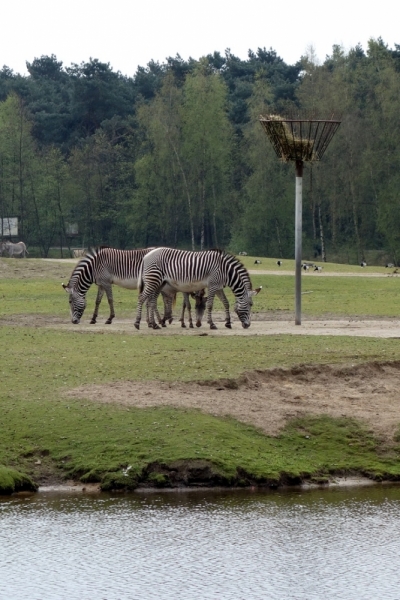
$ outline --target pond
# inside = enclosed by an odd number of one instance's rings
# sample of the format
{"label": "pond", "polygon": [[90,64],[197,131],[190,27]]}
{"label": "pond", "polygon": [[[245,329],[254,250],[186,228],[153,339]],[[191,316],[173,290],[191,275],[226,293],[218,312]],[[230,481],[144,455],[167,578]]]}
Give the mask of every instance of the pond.
{"label": "pond", "polygon": [[41,492],[30,497],[0,498],[0,598],[9,600],[87,599],[122,600],[126,599],[165,600],[217,599],[288,600],[349,600],[398,599],[400,595],[400,486],[380,486],[266,492],[258,491],[208,491],[141,493],[122,495]]}

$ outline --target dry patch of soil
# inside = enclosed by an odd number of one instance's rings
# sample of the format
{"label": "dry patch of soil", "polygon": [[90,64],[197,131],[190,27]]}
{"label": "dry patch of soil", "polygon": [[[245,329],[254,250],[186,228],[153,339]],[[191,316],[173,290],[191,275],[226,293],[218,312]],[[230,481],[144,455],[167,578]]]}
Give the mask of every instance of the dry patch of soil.
{"label": "dry patch of soil", "polygon": [[373,363],[351,366],[301,366],[290,369],[276,369],[246,373],[237,380],[221,380],[213,382],[193,383],[139,382],[131,381],[100,385],[86,385],[67,392],[68,396],[83,398],[102,403],[114,403],[142,408],[166,405],[181,408],[193,408],[217,416],[230,416],[242,422],[256,426],[269,435],[277,435],[288,420],[296,417],[325,414],[334,417],[350,417],[364,422],[383,442],[390,444],[400,422],[400,362],[386,363]]}

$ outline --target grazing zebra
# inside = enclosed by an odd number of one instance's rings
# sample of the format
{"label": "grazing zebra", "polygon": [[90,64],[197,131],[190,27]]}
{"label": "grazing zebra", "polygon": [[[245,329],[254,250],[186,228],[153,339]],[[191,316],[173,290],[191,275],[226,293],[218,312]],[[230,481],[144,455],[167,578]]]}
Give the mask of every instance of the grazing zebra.
{"label": "grazing zebra", "polygon": [[[106,247],[98,247],[88,252],[85,257],[81,259],[74,269],[67,285],[62,284],[64,289],[69,295],[69,300],[72,323],[78,324],[86,307],[86,293],[93,283],[97,284],[98,288],[94,312],[90,323],[95,325],[97,318],[100,304],[105,291],[110,309],[110,315],[105,324],[111,324],[115,316],[112,289],[112,284],[129,289],[137,289],[139,273],[144,256],[148,253],[150,249],[126,250],[127,251]],[[159,322],[164,326],[166,318],[172,320],[172,301],[176,292],[167,287],[163,292],[166,315],[162,321],[157,313]]]}
{"label": "grazing zebra", "polygon": [[[186,292],[193,292],[208,287],[208,298],[206,303],[207,313],[207,321],[212,329],[217,329],[212,320],[212,310],[214,298],[217,292],[227,286],[231,288],[236,298],[235,310],[244,328],[248,328],[250,324],[250,315],[252,303],[252,297],[262,289],[252,290],[251,281],[247,270],[236,257],[221,250],[211,250],[199,252],[185,251],[162,247],[153,250],[144,256],[141,273],[140,290],[137,314],[135,326],[139,330],[143,304],[148,301],[150,313],[150,324],[155,329],[159,328],[154,319],[154,311],[156,307],[156,299],[161,289],[167,284],[177,291]],[[231,328],[229,304],[226,309],[225,327]]]}

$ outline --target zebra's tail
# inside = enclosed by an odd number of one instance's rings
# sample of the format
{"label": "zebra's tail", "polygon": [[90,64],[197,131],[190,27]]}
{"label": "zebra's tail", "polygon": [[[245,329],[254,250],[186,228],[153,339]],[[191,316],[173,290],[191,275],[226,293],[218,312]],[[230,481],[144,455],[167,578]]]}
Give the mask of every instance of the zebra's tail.
{"label": "zebra's tail", "polygon": [[138,289],[140,295],[143,292],[144,288],[143,269],[143,263],[140,268],[140,269],[138,277]]}

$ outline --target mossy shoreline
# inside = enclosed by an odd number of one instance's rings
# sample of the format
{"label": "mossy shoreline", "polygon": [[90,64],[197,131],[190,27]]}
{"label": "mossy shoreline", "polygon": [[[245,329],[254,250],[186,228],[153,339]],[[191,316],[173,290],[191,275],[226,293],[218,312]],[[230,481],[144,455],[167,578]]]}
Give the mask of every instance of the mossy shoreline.
{"label": "mossy shoreline", "polygon": [[17,470],[0,465],[0,495],[9,495],[22,492],[37,492],[40,486],[29,477],[25,474],[18,471]]}
{"label": "mossy shoreline", "polygon": [[110,473],[106,474],[100,482],[86,482],[82,480],[67,480],[55,472],[52,476],[34,481],[26,475],[14,469],[0,466],[0,496],[8,496],[24,493],[36,493],[44,491],[66,491],[128,493],[145,491],[149,493],[163,491],[175,492],[220,489],[253,489],[275,490],[293,488],[306,488],[313,487],[326,488],[339,485],[363,486],[367,485],[400,483],[400,477],[389,473],[374,474],[363,471],[331,471],[324,474],[303,473],[297,476],[282,472],[278,478],[255,478],[244,470],[238,467],[236,476],[226,476],[211,463],[194,459],[173,464],[149,464],[141,475],[132,477]]}
{"label": "mossy shoreline", "polygon": [[[268,436],[253,427],[239,423],[232,419],[221,419],[193,411],[182,411],[170,408],[164,409],[142,410],[148,418],[145,436],[150,445],[134,439],[131,444],[139,443],[139,452],[127,461],[121,462],[119,453],[115,456],[106,448],[101,459],[86,453],[77,460],[71,456],[66,460],[65,454],[38,448],[19,456],[13,467],[0,466],[0,495],[40,491],[40,487],[61,488],[65,486],[96,488],[105,492],[131,492],[143,489],[181,491],[185,489],[218,488],[238,489],[243,488],[278,490],[282,488],[312,485],[327,487],[338,479],[353,478],[377,483],[400,482],[400,466],[397,441],[389,447],[375,437],[363,424],[347,418],[337,419],[322,415],[290,420],[278,437]],[[185,415],[191,420],[196,432],[200,424],[204,457],[179,459],[180,447],[175,434],[182,436]],[[151,435],[151,423],[160,423],[170,429],[171,446],[165,445],[163,450],[152,450],[156,443],[161,443],[158,430]],[[185,453],[197,453],[195,444],[189,447],[186,442]],[[171,447],[176,451],[178,458],[171,458]],[[66,439],[66,445],[72,447],[73,441]],[[215,452],[215,459],[210,459],[210,452]],[[172,421],[182,421],[174,427]],[[126,420],[126,412],[122,416]]]}

